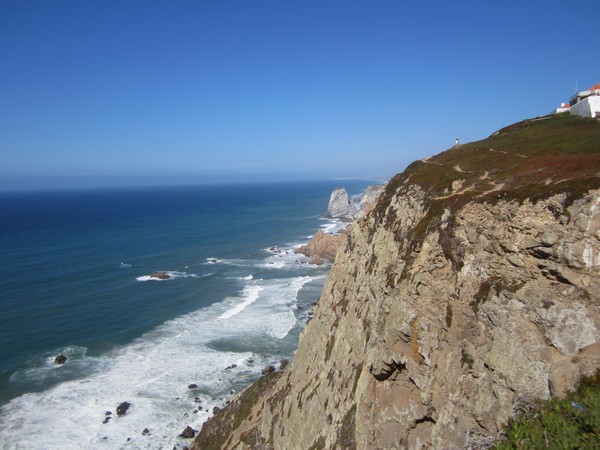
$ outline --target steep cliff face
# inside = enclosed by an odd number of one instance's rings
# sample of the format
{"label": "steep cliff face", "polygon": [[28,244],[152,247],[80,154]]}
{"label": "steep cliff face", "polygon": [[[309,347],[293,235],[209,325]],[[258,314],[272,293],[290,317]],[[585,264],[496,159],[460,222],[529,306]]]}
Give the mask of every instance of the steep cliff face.
{"label": "steep cliff face", "polygon": [[339,252],[311,321],[302,334],[293,364],[252,386],[204,426],[194,448],[461,448],[496,435],[521,401],[563,394],[582,375],[600,366],[600,121],[565,116],[523,122],[502,130],[485,140],[456,148],[415,164],[389,182],[372,211],[353,225]]}

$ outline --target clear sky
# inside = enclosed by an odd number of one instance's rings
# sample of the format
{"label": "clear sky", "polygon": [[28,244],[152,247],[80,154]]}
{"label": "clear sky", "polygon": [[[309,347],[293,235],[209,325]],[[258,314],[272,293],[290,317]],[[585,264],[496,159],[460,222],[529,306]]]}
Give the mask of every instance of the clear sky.
{"label": "clear sky", "polygon": [[463,142],[481,139],[509,123],[548,113],[575,92],[600,82],[598,1],[562,0],[528,1],[456,1],[200,0],[192,1],[74,0],[0,0],[0,188],[137,183],[179,183],[238,180],[318,179],[340,177],[391,177],[411,162],[451,147],[457,137]]}

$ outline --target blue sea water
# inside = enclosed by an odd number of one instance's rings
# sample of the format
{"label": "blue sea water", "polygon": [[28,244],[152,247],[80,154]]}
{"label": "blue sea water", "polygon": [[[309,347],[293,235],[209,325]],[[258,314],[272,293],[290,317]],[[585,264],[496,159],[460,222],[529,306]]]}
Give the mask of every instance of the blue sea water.
{"label": "blue sea water", "polygon": [[[306,182],[34,192],[0,193],[0,441],[1,448],[172,448],[186,443],[178,434],[188,425],[197,428],[234,393],[259,376],[263,367],[294,355],[298,337],[322,288],[329,267],[310,265],[305,257],[292,252],[319,229],[333,229],[341,224],[322,218],[331,192],[340,182]],[[370,183],[363,181],[343,182],[350,194],[358,194]],[[132,405],[125,416],[116,417],[116,407],[125,400]],[[57,354],[67,355],[67,364],[57,366],[53,361]],[[162,281],[151,276],[160,270],[171,277]]]}

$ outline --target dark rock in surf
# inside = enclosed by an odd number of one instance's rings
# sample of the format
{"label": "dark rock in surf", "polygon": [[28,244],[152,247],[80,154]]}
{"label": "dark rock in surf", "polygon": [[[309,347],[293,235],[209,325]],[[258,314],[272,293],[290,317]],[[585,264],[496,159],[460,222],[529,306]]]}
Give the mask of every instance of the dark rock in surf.
{"label": "dark rock in surf", "polygon": [[155,272],[150,275],[151,278],[159,279],[161,280],[165,280],[170,278],[170,275],[165,272]]}
{"label": "dark rock in surf", "polygon": [[145,436],[149,434],[150,434],[150,430],[147,428],[146,428],[142,431],[142,435]]}
{"label": "dark rock in surf", "polygon": [[199,386],[196,385],[198,384],[192,383],[188,385],[188,388],[191,389],[195,389]]}
{"label": "dark rock in surf", "polygon": [[275,371],[275,367],[271,365],[269,365],[262,369],[262,375],[267,375],[274,372]]}
{"label": "dark rock in surf", "polygon": [[131,405],[129,402],[123,402],[117,407],[116,412],[118,416],[120,416],[125,415]]}
{"label": "dark rock in surf", "polygon": [[290,361],[286,359],[282,359],[280,362],[280,370],[282,370],[286,367],[288,366],[289,362]]}
{"label": "dark rock in surf", "polygon": [[187,439],[194,438],[195,435],[197,430],[194,430],[192,427],[188,426],[187,426],[180,435],[180,437]]}
{"label": "dark rock in surf", "polygon": [[67,359],[68,358],[64,355],[62,354],[55,356],[54,363],[57,365],[61,365],[66,363]]}

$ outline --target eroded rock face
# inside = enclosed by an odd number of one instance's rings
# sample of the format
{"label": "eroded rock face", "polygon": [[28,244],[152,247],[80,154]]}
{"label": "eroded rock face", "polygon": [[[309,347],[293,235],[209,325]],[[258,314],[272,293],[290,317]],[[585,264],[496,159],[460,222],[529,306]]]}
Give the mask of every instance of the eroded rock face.
{"label": "eroded rock face", "polygon": [[564,394],[584,374],[590,374],[600,367],[600,187],[598,146],[600,122],[560,116],[529,120],[502,129],[486,140],[461,146],[413,164],[390,181],[371,210],[351,225],[341,245],[312,318],[301,335],[295,358],[284,370],[265,376],[240,394],[202,429],[195,448],[214,444],[216,448],[349,448],[370,449],[473,448],[475,440],[482,443],[496,437],[521,401]]}
{"label": "eroded rock face", "polygon": [[254,432],[268,448],[292,448],[299,442],[307,446],[317,443],[329,449],[349,437],[338,430],[348,430],[357,448],[462,448],[471,435],[495,436],[511,415],[513,406],[519,399],[544,398],[572,389],[579,376],[600,366],[600,243],[599,239],[600,219],[600,191],[591,191],[568,208],[565,214],[556,214],[555,206],[565,204],[564,193],[536,203],[526,202],[469,203],[440,226],[426,235],[406,258],[407,235],[425,216],[424,193],[414,186],[409,194],[392,198],[385,214],[396,219],[384,226],[376,226],[374,214],[353,225],[330,273],[313,318],[303,332],[295,359],[256,406],[258,419],[244,420],[229,442],[241,442],[242,433]]}

